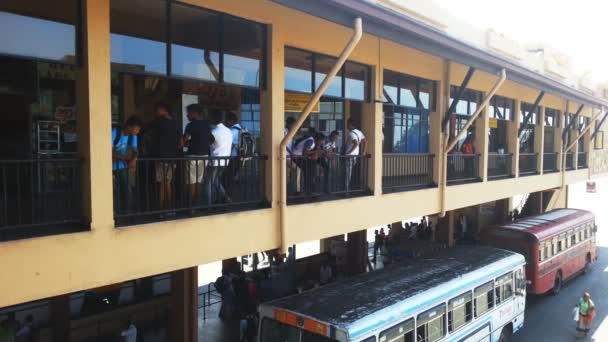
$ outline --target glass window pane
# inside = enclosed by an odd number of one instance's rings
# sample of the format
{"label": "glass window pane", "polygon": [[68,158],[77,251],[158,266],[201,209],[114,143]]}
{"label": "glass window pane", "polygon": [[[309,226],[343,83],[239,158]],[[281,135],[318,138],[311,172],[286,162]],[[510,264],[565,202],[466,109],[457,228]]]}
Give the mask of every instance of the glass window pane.
{"label": "glass window pane", "polygon": [[78,6],[76,0],[55,0],[50,7],[44,1],[34,0],[2,0],[0,4],[0,47],[0,53],[18,56],[22,56],[46,59],[72,63],[76,62],[76,30],[75,26]]}
{"label": "glass window pane", "polygon": [[172,4],[171,12],[172,18],[171,70],[173,75],[219,82],[219,31],[219,15],[215,13],[205,10],[177,4]]}
{"label": "glass window pane", "polygon": [[383,97],[383,101],[391,103],[398,104],[398,80],[400,74],[386,70],[383,73],[384,92]]}
{"label": "glass window pane", "polygon": [[360,100],[365,100],[369,77],[369,68],[364,65],[354,63],[346,62],[345,65],[345,98]]}
{"label": "glass window pane", "polygon": [[264,26],[260,24],[245,20],[229,16],[224,16],[223,25],[223,33],[222,46],[224,54],[224,82],[241,85],[255,87],[259,87],[263,76],[262,72],[261,63],[264,54],[263,49],[264,45],[265,33]]}
{"label": "glass window pane", "polygon": [[111,59],[113,69],[134,72],[140,72],[162,74],[166,74],[166,39],[165,28],[166,22],[165,15],[166,9],[165,2],[156,0],[149,1],[133,0],[111,0]]}
{"label": "glass window pane", "polygon": [[[337,60],[336,58],[324,56],[316,56],[315,63],[315,89],[318,89],[325,78],[327,74],[335,64]],[[324,94],[325,96],[329,96],[342,97],[342,84],[341,69],[331,82]]]}
{"label": "glass window pane", "polygon": [[432,101],[434,101],[434,82],[432,81],[424,80],[420,80],[419,98],[421,103],[422,107],[426,109],[432,109]]}
{"label": "glass window pane", "polygon": [[412,78],[408,77],[402,77],[400,84],[400,105],[404,106],[413,107],[417,107],[416,91],[416,80]]}
{"label": "glass window pane", "polygon": [[290,48],[285,48],[285,89],[290,91],[305,92],[310,93],[312,90],[312,53]]}

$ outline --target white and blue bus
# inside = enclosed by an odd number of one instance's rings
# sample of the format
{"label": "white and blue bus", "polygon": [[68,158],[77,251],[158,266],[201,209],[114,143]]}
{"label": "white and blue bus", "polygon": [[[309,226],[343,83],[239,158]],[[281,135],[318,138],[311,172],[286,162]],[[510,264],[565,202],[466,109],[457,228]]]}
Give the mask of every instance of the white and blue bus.
{"label": "white and blue bus", "polygon": [[420,342],[453,341],[478,342],[509,341],[512,335],[523,326],[524,320],[526,282],[524,269],[525,259],[519,254],[489,247],[456,247],[431,257],[420,258],[408,263],[399,264],[344,280],[313,290],[260,305],[260,323],[259,342]]}

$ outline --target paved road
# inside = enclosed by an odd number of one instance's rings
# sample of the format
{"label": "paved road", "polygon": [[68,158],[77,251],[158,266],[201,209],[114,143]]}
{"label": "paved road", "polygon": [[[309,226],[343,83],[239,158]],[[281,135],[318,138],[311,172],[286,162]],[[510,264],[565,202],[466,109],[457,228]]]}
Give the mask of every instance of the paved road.
{"label": "paved road", "polygon": [[558,296],[549,295],[529,298],[527,309],[524,329],[513,336],[513,341],[548,341],[555,342],[576,340],[575,335],[575,323],[572,319],[572,309],[582,293],[586,291],[590,292],[598,310],[590,336],[584,341],[608,342],[608,181],[598,182],[598,192],[594,194],[586,194],[584,184],[571,187],[569,207],[591,210],[596,213],[599,228],[598,237],[598,245],[599,259],[589,274],[579,276],[566,284]]}

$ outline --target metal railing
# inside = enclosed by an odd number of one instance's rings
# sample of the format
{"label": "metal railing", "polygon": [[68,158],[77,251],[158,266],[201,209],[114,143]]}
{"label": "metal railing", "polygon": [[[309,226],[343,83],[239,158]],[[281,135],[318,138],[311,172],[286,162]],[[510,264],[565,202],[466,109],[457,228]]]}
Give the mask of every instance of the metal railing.
{"label": "metal railing", "polygon": [[587,158],[587,153],[585,152],[578,152],[577,161],[577,168],[580,169],[584,169],[588,167]]}
{"label": "metal railing", "polygon": [[544,153],[543,156],[543,172],[546,173],[556,172],[559,171],[558,162],[558,153],[554,152],[555,153]]}
{"label": "metal railing", "polygon": [[480,181],[479,172],[479,161],[480,155],[476,154],[463,154],[458,153],[454,154],[449,154],[447,158],[447,183],[462,183]]}
{"label": "metal railing", "polygon": [[382,188],[384,193],[404,191],[421,188],[430,187],[434,185],[433,178],[433,173],[434,155],[430,154],[409,154],[385,153],[383,156],[383,167]]}
{"label": "metal railing", "polygon": [[490,152],[488,155],[488,179],[497,179],[511,177],[512,175],[512,163],[513,155],[504,153],[496,153]]}
{"label": "metal railing", "polygon": [[538,161],[538,153],[520,153],[519,158],[519,175],[522,176],[533,175],[538,173],[537,163]]}
{"label": "metal railing", "polygon": [[565,164],[566,170],[574,170],[574,154],[573,152],[569,152],[565,154],[566,159]]}
{"label": "metal railing", "polygon": [[81,173],[82,161],[78,158],[50,159],[10,159],[0,160],[0,241],[19,238],[23,234],[28,236],[54,234],[54,230],[49,232],[48,227],[55,225],[63,232],[69,226],[78,226],[81,222]]}
{"label": "metal railing", "polygon": [[198,309],[203,309],[203,321],[207,320],[207,311],[211,306],[222,303],[222,296],[216,288],[214,283],[209,283],[206,287],[206,289],[202,291],[200,289],[203,287],[199,287],[198,300]]}
{"label": "metal railing", "polygon": [[138,158],[134,169],[115,163],[113,172],[114,204],[115,219],[119,225],[133,224],[148,220],[153,221],[172,219],[224,212],[230,210],[255,209],[265,204],[264,187],[264,162],[267,157],[257,156],[248,159],[225,157]]}
{"label": "metal railing", "polygon": [[329,200],[347,197],[361,196],[370,194],[368,186],[368,166],[371,155],[357,156],[330,155],[314,159],[301,156],[290,156],[287,162],[287,203],[291,204]]}

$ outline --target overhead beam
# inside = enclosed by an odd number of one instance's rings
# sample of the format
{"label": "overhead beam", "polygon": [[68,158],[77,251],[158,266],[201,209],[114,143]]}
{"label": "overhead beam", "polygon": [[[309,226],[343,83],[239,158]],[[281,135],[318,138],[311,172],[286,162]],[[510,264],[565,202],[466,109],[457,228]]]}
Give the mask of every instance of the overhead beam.
{"label": "overhead beam", "polygon": [[471,79],[474,74],[476,69],[470,66],[460,86],[459,87],[458,91],[449,108],[445,114],[444,119],[442,125],[442,130],[445,131],[449,122],[450,118],[463,95]]}
{"label": "overhead beam", "polygon": [[521,136],[523,131],[527,125],[534,112],[539,106],[544,96],[545,92],[541,91],[537,97],[531,109],[528,113],[524,115],[524,119],[522,123],[519,128],[518,135],[518,136],[521,140]]}

